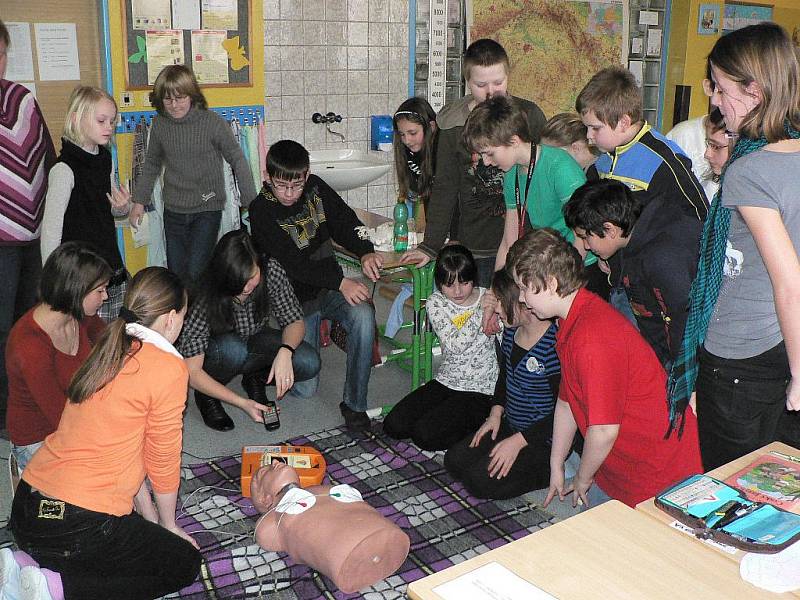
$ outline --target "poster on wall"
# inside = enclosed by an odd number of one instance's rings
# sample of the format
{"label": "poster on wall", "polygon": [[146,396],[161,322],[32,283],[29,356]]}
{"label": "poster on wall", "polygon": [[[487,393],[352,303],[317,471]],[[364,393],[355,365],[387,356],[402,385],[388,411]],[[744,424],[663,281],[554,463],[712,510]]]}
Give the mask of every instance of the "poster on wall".
{"label": "poster on wall", "polygon": [[7,65],[5,77],[8,80],[17,82],[24,81],[30,81],[34,79],[34,66],[30,28],[29,22],[5,22],[10,38],[10,44],[7,49]]}
{"label": "poster on wall", "polygon": [[131,0],[131,13],[134,30],[164,30],[172,28],[171,15],[171,7],[170,0]]}
{"label": "poster on wall", "polygon": [[627,65],[629,13],[627,0],[574,1],[559,3],[557,12],[552,9],[553,3],[549,0],[473,0],[471,3],[469,41],[487,37],[499,41],[509,54],[511,67],[509,91],[515,95],[532,99],[549,115],[574,110],[576,96],[592,75],[602,68],[614,65]]}
{"label": "poster on wall", "polygon": [[169,30],[159,31],[146,31],[147,64],[148,84],[153,85],[157,76],[164,67],[177,64],[186,64],[184,51],[183,36],[181,30]]}
{"label": "poster on wall", "polygon": [[47,81],[80,80],[80,70],[76,30],[76,23],[35,23],[34,28],[38,61],[39,81]]}
{"label": "poster on wall", "polygon": [[699,6],[698,21],[698,34],[703,35],[714,35],[719,32],[720,12],[720,6],[717,4],[703,4]]}
{"label": "poster on wall", "polygon": [[725,6],[723,22],[722,26],[723,30],[723,34],[740,29],[744,27],[772,20],[773,10],[771,6],[767,6],[740,4],[726,4]]}
{"label": "poster on wall", "polygon": [[228,83],[228,54],[223,45],[227,37],[227,31],[194,30],[192,34],[192,68],[199,84]]}
{"label": "poster on wall", "polygon": [[212,30],[236,30],[239,28],[238,21],[238,9],[237,0],[202,0],[201,8],[202,28]]}

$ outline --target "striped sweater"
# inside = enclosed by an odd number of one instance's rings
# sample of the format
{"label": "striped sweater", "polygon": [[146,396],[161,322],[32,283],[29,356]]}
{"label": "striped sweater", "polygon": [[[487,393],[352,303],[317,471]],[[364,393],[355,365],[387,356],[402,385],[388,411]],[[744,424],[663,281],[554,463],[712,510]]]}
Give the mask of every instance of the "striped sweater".
{"label": "striped sweater", "polygon": [[32,93],[25,87],[7,80],[0,80],[0,245],[24,244],[38,239],[47,184],[47,169],[55,161],[55,153],[52,141],[40,109]]}

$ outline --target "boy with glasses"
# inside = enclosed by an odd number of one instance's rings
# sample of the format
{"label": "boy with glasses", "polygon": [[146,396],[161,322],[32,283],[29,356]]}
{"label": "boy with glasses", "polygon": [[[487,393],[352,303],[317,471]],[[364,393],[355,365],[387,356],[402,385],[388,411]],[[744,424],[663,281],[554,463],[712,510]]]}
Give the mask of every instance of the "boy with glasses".
{"label": "boy with glasses", "polygon": [[[331,319],[340,322],[347,332],[347,367],[343,398],[340,408],[348,428],[355,430],[367,430],[370,424],[367,414],[367,391],[370,374],[375,330],[374,308],[370,302],[370,290],[359,280],[345,277],[336,259],[333,245],[334,241],[360,258],[363,273],[373,281],[377,280],[382,262],[371,242],[359,238],[355,229],[363,225],[353,211],[334,190],[321,179],[310,173],[309,152],[300,144],[291,140],[282,140],[271,146],[266,159],[267,180],[260,194],[249,207],[252,234],[259,251],[277,259],[283,266],[303,307],[306,324],[305,340],[318,349],[320,319]],[[300,397],[309,397],[315,394],[318,384],[318,377],[307,382],[295,383],[291,394]]]}

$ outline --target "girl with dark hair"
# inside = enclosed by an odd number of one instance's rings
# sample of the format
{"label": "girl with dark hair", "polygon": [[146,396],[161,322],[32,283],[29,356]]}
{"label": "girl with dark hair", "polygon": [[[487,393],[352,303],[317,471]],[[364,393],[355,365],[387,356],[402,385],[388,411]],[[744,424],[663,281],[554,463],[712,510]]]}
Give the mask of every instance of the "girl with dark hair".
{"label": "girl with dark hair", "polygon": [[556,325],[550,321],[539,319],[519,302],[520,290],[504,268],[494,274],[492,290],[497,299],[494,310],[505,325],[501,345],[500,373],[494,395],[494,403],[488,416],[474,434],[470,434],[450,448],[445,455],[445,466],[452,475],[463,482],[469,493],[478,498],[508,499],[536,489],[547,487],[550,480],[550,457],[554,410],[560,379],[560,364],[556,351]]}
{"label": "girl with dark hair", "polygon": [[[0,558],[7,579],[5,593],[12,598],[16,586],[37,598],[52,599],[122,598],[153,599],[185,587],[195,579],[202,561],[195,541],[175,523],[175,509],[179,485],[183,419],[188,375],[185,363],[172,345],[180,332],[186,310],[187,296],[179,277],[162,267],[151,267],[138,272],[130,282],[119,318],[110,323],[84,364],[78,369],[67,390],[69,399],[58,426],[32,458],[24,472],[14,498],[9,525],[22,554],[4,550]],[[145,517],[133,512],[134,500],[148,478],[156,504]]]}
{"label": "girl with dark hair", "polygon": [[164,230],[168,267],[180,276],[187,285],[195,283],[207,265],[217,239],[223,210],[227,197],[223,167],[223,160],[231,165],[239,187],[242,205],[246,208],[257,195],[254,180],[246,159],[228,124],[223,117],[208,109],[206,100],[191,69],[183,65],[168,65],[157,76],[150,99],[158,114],[153,120],[143,171],[135,183],[129,220],[134,228],[138,226],[146,206],[150,204],[153,187],[163,168]]}
{"label": "girl with dark hair", "polygon": [[87,244],[80,242],[67,242],[54,250],[44,264],[40,286],[40,302],[16,322],[9,336],[6,352],[6,365],[9,381],[9,396],[7,420],[12,452],[21,472],[49,434],[56,430],[66,401],[68,385],[74,374],[87,357],[104,329],[104,323],[96,314],[107,297],[106,289],[112,272],[107,262]]}
{"label": "girl with dark hair", "polygon": [[413,97],[403,101],[393,116],[394,136],[394,152],[395,168],[399,190],[398,195],[401,200],[408,200],[412,197],[426,205],[432,189],[435,170],[436,144],[438,137],[436,122],[436,113],[427,101],[420,97]]}
{"label": "girl with dark hair", "polygon": [[800,66],[794,45],[785,31],[773,22],[744,27],[718,39],[708,57],[714,85],[710,103],[721,111],[727,130],[738,138],[722,174],[719,190],[712,203],[701,240],[698,272],[691,289],[688,318],[682,346],[669,377],[672,424],[677,425],[695,390],[700,447],[704,469],[712,469],[778,439],[793,441],[781,427],[791,422],[796,440],[798,415],[786,412],[800,410],[800,386],[794,380],[800,373],[800,312],[796,309],[800,291],[800,205],[797,201],[797,173],[800,168]]}
{"label": "girl with dark hair", "polygon": [[[274,382],[278,399],[296,382],[313,378],[319,371],[320,363],[317,351],[303,341],[305,330],[302,308],[280,263],[270,258],[263,265],[250,237],[245,230],[228,232],[216,245],[205,273],[198,298],[194,301],[178,345],[189,369],[190,385],[195,391],[195,399],[206,426],[224,432],[233,429],[234,424],[221,405],[222,401],[242,409],[256,422],[263,422],[266,402],[265,384]],[[243,398],[226,386],[236,375],[242,375],[242,385],[249,398]],[[269,327],[270,316],[275,318],[281,330]]]}
{"label": "girl with dark hair", "polygon": [[481,300],[486,290],[475,285],[477,267],[471,251],[461,245],[448,245],[439,252],[433,278],[438,289],[426,301],[427,315],[440,341],[442,352],[442,361],[435,378],[409,394],[394,407],[384,420],[384,431],[393,438],[411,438],[420,448],[428,450],[445,450],[467,435],[475,431],[486,418],[493,403],[493,394],[498,375],[498,367],[494,336],[488,336],[481,331]]}

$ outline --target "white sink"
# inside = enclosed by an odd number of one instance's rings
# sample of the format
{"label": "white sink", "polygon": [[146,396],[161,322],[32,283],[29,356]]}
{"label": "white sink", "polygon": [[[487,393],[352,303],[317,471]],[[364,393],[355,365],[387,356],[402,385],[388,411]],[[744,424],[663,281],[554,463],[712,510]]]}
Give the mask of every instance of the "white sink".
{"label": "white sink", "polygon": [[363,186],[379,178],[388,172],[391,166],[390,160],[392,153],[373,153],[351,149],[332,149],[330,150],[310,150],[310,164],[311,172],[320,177],[336,191],[345,191]]}

